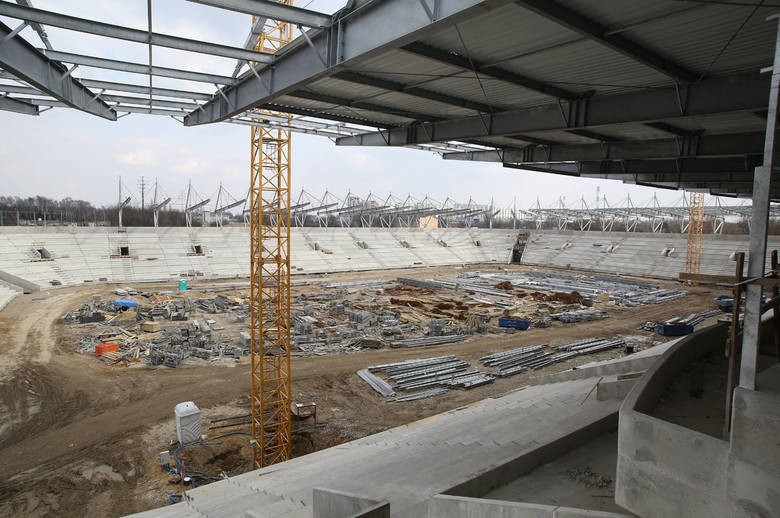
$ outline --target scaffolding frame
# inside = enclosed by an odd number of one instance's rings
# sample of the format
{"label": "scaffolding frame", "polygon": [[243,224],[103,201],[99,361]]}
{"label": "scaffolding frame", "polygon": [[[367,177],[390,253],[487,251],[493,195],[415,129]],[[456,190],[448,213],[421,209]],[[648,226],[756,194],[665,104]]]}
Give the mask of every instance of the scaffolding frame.
{"label": "scaffolding frame", "polygon": [[701,192],[691,192],[689,200],[689,213],[686,255],[685,272],[689,274],[696,274],[700,273],[700,267],[702,251],[702,237],[705,211],[704,210],[704,201],[705,195]]}

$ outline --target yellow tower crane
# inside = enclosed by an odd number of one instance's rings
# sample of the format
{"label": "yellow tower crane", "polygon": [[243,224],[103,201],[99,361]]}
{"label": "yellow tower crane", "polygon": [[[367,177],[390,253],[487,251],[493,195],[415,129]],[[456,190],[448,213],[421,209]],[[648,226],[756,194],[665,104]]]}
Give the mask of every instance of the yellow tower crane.
{"label": "yellow tower crane", "polygon": [[702,249],[702,239],[704,219],[704,193],[698,192],[691,192],[689,198],[689,216],[686,255],[685,273],[696,274],[700,273],[700,269]]}
{"label": "yellow tower crane", "polygon": [[[291,454],[290,308],[290,182],[291,132],[252,126],[251,132],[250,227],[250,325],[251,347],[251,431],[255,466],[259,468],[289,459]],[[255,51],[274,53],[292,40],[293,26],[289,23],[270,20],[265,21],[263,30],[254,46]],[[278,117],[285,117],[290,115],[269,111],[260,111],[252,117],[262,122],[264,113]],[[281,4],[292,5],[292,0],[278,0]]]}

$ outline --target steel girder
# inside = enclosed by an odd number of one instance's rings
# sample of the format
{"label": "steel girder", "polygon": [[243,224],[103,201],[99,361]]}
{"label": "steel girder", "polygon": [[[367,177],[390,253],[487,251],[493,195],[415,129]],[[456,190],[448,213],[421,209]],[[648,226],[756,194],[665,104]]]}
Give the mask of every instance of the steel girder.
{"label": "steel girder", "polygon": [[6,25],[0,22],[0,65],[4,69],[34,86],[41,91],[58,99],[69,106],[111,120],[116,120],[117,116],[115,111],[81,83],[70,75],[69,71],[61,64],[51,60],[36,49],[17,34],[12,36],[13,31]]}
{"label": "steel girder", "polygon": [[684,87],[651,88],[625,94],[600,96],[574,101],[565,101],[541,106],[428,123],[423,123],[365,134],[358,140],[338,139],[337,145],[393,146],[500,136],[508,136],[539,131],[581,129],[628,123],[661,121],[739,111],[753,111],[765,109],[769,90],[769,78],[759,73],[750,73],[737,76],[714,78]]}
{"label": "steel girder", "polygon": [[230,46],[145,31],[61,14],[7,2],[0,0],[0,14],[30,22],[113,38],[145,44],[225,57],[248,60],[264,63],[270,63],[274,60],[272,55]]}
{"label": "steel girder", "polygon": [[0,110],[13,112],[30,115],[39,115],[39,107],[30,103],[5,96],[0,96]]}
{"label": "steel girder", "polygon": [[334,78],[362,85],[365,85],[424,99],[442,103],[479,112],[490,112],[495,111],[494,107],[490,105],[418,87],[357,73],[346,71],[333,73]]}
{"label": "steel girder", "polygon": [[747,154],[759,154],[763,152],[764,132],[719,135],[707,135],[637,141],[607,142],[600,144],[554,144],[547,146],[530,146],[520,149],[513,148],[446,154],[442,158],[449,160],[457,160],[512,163],[517,164],[526,163],[632,159],[650,159],[696,157],[712,157],[739,156]]}
{"label": "steel girder", "polygon": [[100,68],[131,73],[163,77],[215,84],[231,85],[238,80],[231,77],[156,66],[150,68],[148,64],[137,63],[108,59],[65,52],[44,50],[45,55],[54,60],[91,67]]}
{"label": "steel girder", "polygon": [[580,94],[498,67],[485,64],[457,54],[430,46],[421,42],[414,42],[402,47],[405,51],[467,70],[520,86],[527,89],[553,97],[572,100],[582,97]]}
{"label": "steel girder", "polygon": [[384,106],[364,101],[346,99],[335,96],[308,91],[300,90],[287,94],[291,97],[301,98],[334,105],[335,106],[345,106],[360,109],[417,120],[428,121],[441,120],[441,118],[421,113],[404,110],[388,106]]}
{"label": "steel girder", "polygon": [[261,17],[309,27],[328,27],[331,23],[331,15],[279,3],[275,1],[263,0],[187,0],[192,2],[234,11]]}
{"label": "steel girder", "polygon": [[282,51],[273,67],[258,67],[253,74],[247,74],[235,85],[214,96],[202,109],[191,113],[185,119],[185,125],[190,126],[220,121],[254,107],[265,104],[295,88],[317,80],[336,68],[348,67],[357,57],[366,58],[388,48],[399,47],[417,40],[426,32],[437,30],[490,11],[496,7],[509,4],[509,0],[437,0],[433,12],[424,0],[389,0],[367,4],[354,13],[342,11],[328,29],[309,31],[303,41],[293,42],[286,51]]}
{"label": "steel girder", "polygon": [[508,167],[543,170],[566,175],[577,176],[583,176],[602,175],[606,178],[622,174],[634,175],[639,174],[656,174],[677,175],[681,177],[689,177],[696,180],[705,181],[707,175],[713,173],[743,173],[752,175],[754,168],[761,163],[761,154],[753,154],[740,157],[696,158],[662,159],[654,160],[604,160],[557,163],[542,163],[504,164]]}
{"label": "steel girder", "polygon": [[685,68],[621,35],[611,33],[608,28],[574,11],[551,0],[515,0],[516,4],[603,45],[635,61],[643,64],[677,81],[691,83],[700,80],[699,74]]}

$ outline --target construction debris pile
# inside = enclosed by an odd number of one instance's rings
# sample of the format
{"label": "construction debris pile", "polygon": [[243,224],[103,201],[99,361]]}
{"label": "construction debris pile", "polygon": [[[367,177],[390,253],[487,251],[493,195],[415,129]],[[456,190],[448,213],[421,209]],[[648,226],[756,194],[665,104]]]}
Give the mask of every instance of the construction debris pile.
{"label": "construction debris pile", "polygon": [[[606,275],[594,275],[570,274],[532,270],[510,271],[497,273],[467,272],[459,275],[458,285],[466,289],[474,290],[474,287],[483,287],[489,285],[506,287],[507,291],[511,293],[512,289],[521,289],[548,292],[555,294],[575,294],[586,300],[603,299],[622,306],[630,307],[649,304],[657,304],[678,299],[687,295],[687,290],[668,290],[655,283]],[[534,297],[535,293],[522,295]]]}
{"label": "construction debris pile", "polygon": [[292,316],[293,322],[291,341],[295,350],[303,354],[322,355],[335,352],[355,352],[365,348],[434,346],[462,341],[470,335],[487,332],[487,321],[492,315],[479,309],[479,302],[466,303],[439,296],[432,290],[397,284],[391,281],[368,280],[324,285],[324,291],[299,295],[295,300]]}
{"label": "construction debris pile", "polygon": [[[393,400],[397,402],[418,400],[442,394],[453,388],[469,389],[492,382],[494,377],[475,370],[471,370],[469,364],[452,355],[420,359],[416,359],[390,364],[371,366],[356,373],[369,384],[372,388],[385,397],[395,396],[398,391],[405,394],[397,397]],[[378,371],[388,378],[389,382],[377,376]]]}
{"label": "construction debris pile", "polygon": [[63,317],[63,321],[69,324],[77,324],[97,322],[104,322],[109,314],[114,313],[116,309],[113,301],[104,300],[99,296],[94,296],[92,300],[84,304],[77,310],[67,312]]}
{"label": "construction debris pile", "polygon": [[[299,289],[291,308],[291,352],[296,355],[319,355],[355,352],[386,347],[417,347],[438,346],[460,342],[477,333],[513,333],[532,327],[542,327],[603,319],[607,317],[606,304],[636,305],[662,302],[685,296],[685,291],[667,290],[653,283],[600,275],[591,276],[523,270],[511,272],[502,270],[486,273],[472,270],[446,280],[428,280],[400,277],[395,280],[365,280],[332,283],[327,279],[307,279],[296,284]],[[140,292],[130,287],[116,288],[113,293],[121,298],[111,301],[96,297],[63,317],[65,322],[89,327],[79,343],[79,350],[97,353],[107,362],[143,361],[151,365],[177,366],[190,358],[210,361],[247,355],[251,345],[247,325],[249,302],[245,285],[213,285],[184,291]],[[104,344],[99,353],[94,346]]]}
{"label": "construction debris pile", "polygon": [[[117,306],[115,302],[102,301],[97,297],[77,310],[66,313],[63,319],[67,324],[90,323],[90,330],[78,340],[77,349],[84,353],[96,353],[106,364],[128,363],[141,361],[149,365],[163,365],[176,368],[189,358],[211,361],[239,358],[249,354],[248,344],[246,340],[216,333],[225,329],[224,325],[204,315],[218,315],[223,323],[242,323],[248,314],[248,303],[241,298],[223,295],[207,298],[167,296],[158,292],[140,294],[149,301],[145,304],[132,302],[137,305],[129,311],[126,306]],[[200,314],[202,318],[190,319],[190,314]],[[128,293],[128,288],[122,288],[123,293]]]}
{"label": "construction debris pile", "polygon": [[610,349],[626,346],[626,342],[619,338],[591,338],[557,345],[553,347],[543,344],[523,347],[485,356],[479,359],[484,366],[495,369],[494,374],[498,377],[505,377],[515,375],[530,370],[534,370],[567,360],[579,355],[595,353]]}

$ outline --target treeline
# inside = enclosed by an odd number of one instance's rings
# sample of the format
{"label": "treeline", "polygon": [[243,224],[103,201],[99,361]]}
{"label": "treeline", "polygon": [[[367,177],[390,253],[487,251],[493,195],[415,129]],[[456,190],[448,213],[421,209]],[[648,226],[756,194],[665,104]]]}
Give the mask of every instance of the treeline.
{"label": "treeline", "polygon": [[[0,196],[0,225],[44,225],[118,226],[118,214],[117,205],[97,207],[87,201],[73,199],[69,197],[57,200],[39,196],[25,198],[13,196]],[[126,207],[123,211],[123,226],[153,226],[153,212],[150,208],[142,209],[134,207]],[[166,208],[159,212],[159,226],[185,226],[184,211]],[[193,226],[201,226],[199,214],[193,214]]]}

